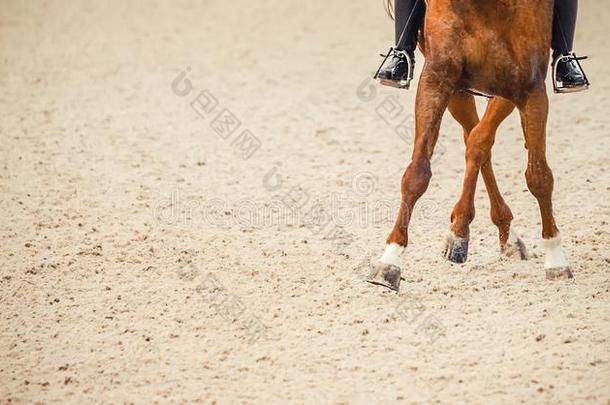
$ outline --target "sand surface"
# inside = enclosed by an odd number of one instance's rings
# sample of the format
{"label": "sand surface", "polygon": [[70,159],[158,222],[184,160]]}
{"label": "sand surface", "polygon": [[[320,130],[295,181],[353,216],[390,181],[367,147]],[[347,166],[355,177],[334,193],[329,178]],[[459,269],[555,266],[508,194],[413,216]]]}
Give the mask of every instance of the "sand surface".
{"label": "sand surface", "polygon": [[524,182],[525,154],[518,116],[514,114],[501,126],[494,151],[497,179],[531,255],[530,261],[501,259],[482,181],[478,188],[469,259],[465,265],[451,265],[440,254],[451,210],[459,194],[464,165],[461,129],[446,115],[433,164],[433,179],[415,214],[404,264],[405,280],[399,295],[363,283],[369,257],[380,255],[399,202],[399,183],[411,150],[414,92],[374,87],[368,78],[392,40],[392,26],[378,1],[102,1],[6,1],[0,1],[0,201],[0,403],[382,403],[608,403],[610,396],[610,192],[609,39],[606,31],[610,12],[603,1],[581,2],[576,50],[592,57],[585,65],[593,85],[589,92],[551,97],[548,144],[549,162],[555,173],[555,212],[576,277],[570,283],[545,281],[538,209]]}

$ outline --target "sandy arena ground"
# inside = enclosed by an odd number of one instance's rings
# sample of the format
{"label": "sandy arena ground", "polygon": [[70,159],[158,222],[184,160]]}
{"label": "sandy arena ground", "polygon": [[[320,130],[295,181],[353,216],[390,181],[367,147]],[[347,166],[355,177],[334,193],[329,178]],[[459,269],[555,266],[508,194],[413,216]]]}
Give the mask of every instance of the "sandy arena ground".
{"label": "sandy arena ground", "polygon": [[414,92],[380,88],[368,79],[392,39],[392,26],[378,2],[269,0],[247,1],[0,1],[0,158],[1,216],[0,229],[0,403],[363,403],[610,403],[610,229],[610,158],[608,6],[600,1],[581,2],[576,50],[593,57],[584,64],[593,84],[589,92],[551,97],[548,158],[555,174],[555,212],[576,277],[570,282],[545,281],[538,209],[524,182],[525,154],[517,113],[501,126],[494,152],[496,175],[532,257],[527,262],[500,258],[484,186],[479,184],[469,260],[465,265],[451,265],[440,254],[451,211],[460,190],[464,165],[461,129],[448,116],[444,120],[428,192],[419,204],[411,229],[411,244],[404,259],[404,281],[399,295],[362,282],[369,258],[380,254],[399,202],[399,183],[411,149]]}

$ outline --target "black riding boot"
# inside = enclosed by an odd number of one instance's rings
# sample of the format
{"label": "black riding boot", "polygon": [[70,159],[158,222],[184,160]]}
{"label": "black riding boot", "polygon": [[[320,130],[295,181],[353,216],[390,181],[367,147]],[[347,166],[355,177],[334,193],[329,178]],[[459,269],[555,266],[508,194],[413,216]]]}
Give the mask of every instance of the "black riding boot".
{"label": "black riding boot", "polygon": [[395,0],[395,47],[393,52],[391,53],[389,62],[381,67],[376,76],[382,84],[400,88],[408,88],[413,76],[415,62],[414,53],[417,43],[418,32],[422,25],[425,13],[425,4],[424,0]]}
{"label": "black riding boot", "polygon": [[556,93],[562,93],[582,91],[588,88],[589,83],[579,62],[579,60],[572,51],[578,4],[578,0],[555,0],[553,22],[553,35],[552,40],[553,58],[552,69],[554,89]]}

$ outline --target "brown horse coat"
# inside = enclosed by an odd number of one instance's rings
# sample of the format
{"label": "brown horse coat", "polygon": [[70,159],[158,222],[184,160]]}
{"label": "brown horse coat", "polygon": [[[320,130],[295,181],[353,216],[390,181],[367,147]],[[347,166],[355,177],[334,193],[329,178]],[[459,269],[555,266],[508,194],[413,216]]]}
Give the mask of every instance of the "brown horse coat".
{"label": "brown horse coat", "polygon": [[[478,175],[481,171],[490,200],[492,222],[498,227],[501,252],[526,259],[525,245],[511,226],[513,215],[498,189],[491,162],[491,152],[498,126],[517,106],[520,114],[528,156],[528,164],[525,174],[528,187],[539,203],[542,220],[542,234],[546,251],[545,270],[548,279],[573,277],[568,262],[562,250],[552,210],[553,175],[546,161],[546,126],[548,103],[545,81],[549,63],[553,0],[429,0],[420,47],[427,58],[418,84],[415,107],[415,137],[412,156],[401,182],[401,206],[393,229],[387,239],[385,251],[376,265],[372,266],[369,281],[397,290],[400,283],[400,256],[408,244],[408,227],[415,204],[427,189],[432,174],[430,162],[438,136],[442,116],[447,108],[464,129],[466,166],[461,195],[452,212],[450,231],[445,244],[445,257],[455,263],[465,262],[468,253],[469,225],[475,216],[474,197]],[[470,89],[494,96],[480,121],[477,113],[473,96],[464,92]]]}

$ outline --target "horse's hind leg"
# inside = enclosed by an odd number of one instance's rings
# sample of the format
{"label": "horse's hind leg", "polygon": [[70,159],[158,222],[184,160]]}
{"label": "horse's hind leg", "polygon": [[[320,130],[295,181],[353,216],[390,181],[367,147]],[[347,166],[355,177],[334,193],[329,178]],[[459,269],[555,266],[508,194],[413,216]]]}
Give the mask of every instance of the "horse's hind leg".
{"label": "horse's hind leg", "polygon": [[547,279],[565,279],[573,277],[568,261],[561,247],[561,242],[558,229],[556,226],[552,210],[553,175],[546,161],[546,122],[548,114],[548,99],[545,88],[542,84],[530,94],[525,102],[519,106],[526,147],[528,151],[528,162],[525,174],[528,188],[538,201],[542,220],[542,232],[543,242],[546,252],[545,267]]}
{"label": "horse's hind leg", "polygon": [[[516,232],[510,225],[513,218],[512,213],[499,191],[493,170],[490,151],[490,158],[482,164],[480,169],[486,188],[490,202],[490,214],[492,222],[496,225],[499,231],[499,241],[501,252],[508,256],[517,256],[522,259],[526,259],[526,251],[525,246]],[[454,118],[460,123],[464,131],[464,141],[466,145],[470,133],[479,122],[479,118],[476,109],[475,101],[473,96],[465,93],[456,93],[450,101],[448,108]],[[514,105],[506,99],[494,98],[489,102],[486,114],[493,116],[493,122],[499,125],[514,109]],[[460,253],[460,246],[468,248],[463,241],[457,240],[450,235],[446,240],[447,245],[445,253],[450,260],[455,261],[467,258]],[[458,242],[455,250],[453,246],[454,242]]]}
{"label": "horse's hind leg", "polygon": [[386,248],[378,263],[372,266],[368,281],[385,286],[397,291],[400,284],[400,258],[408,242],[408,228],[414,205],[427,189],[431,176],[431,166],[430,162],[437,139],[442,117],[453,91],[453,84],[456,80],[447,78],[425,67],[420,77],[416,99],[415,138],[411,161],[402,177],[401,188],[401,203],[394,227],[386,241]]}
{"label": "horse's hind leg", "polygon": [[[466,138],[466,169],[461,197],[455,206],[451,216],[452,224],[446,242],[445,255],[451,262],[462,263],[467,259],[469,235],[469,226],[475,215],[474,198],[479,171],[482,172],[491,202],[492,221],[498,226],[500,235],[500,246],[506,252],[511,243],[518,246],[524,246],[517,237],[510,238],[510,223],[513,215],[501,196],[496,183],[491,164],[491,151],[498,126],[514,109],[512,103],[500,98],[495,98],[489,102],[483,119],[474,126]],[[453,107],[453,111],[459,110]]]}

